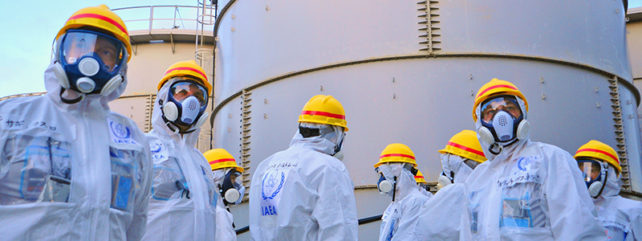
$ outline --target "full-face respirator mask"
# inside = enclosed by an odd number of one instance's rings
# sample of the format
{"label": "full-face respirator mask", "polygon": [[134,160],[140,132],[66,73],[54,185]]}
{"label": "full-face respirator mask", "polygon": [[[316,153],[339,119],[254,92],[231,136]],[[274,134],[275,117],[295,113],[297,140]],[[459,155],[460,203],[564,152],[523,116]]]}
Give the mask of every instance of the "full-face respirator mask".
{"label": "full-face respirator mask", "polygon": [[392,196],[392,201],[395,201],[396,191],[399,177],[401,176],[401,172],[405,170],[409,171],[413,176],[417,174],[417,169],[412,166],[412,165],[404,163],[393,163],[391,164],[384,164],[374,169],[379,175],[379,179],[377,183],[377,187],[380,194],[385,195]]}
{"label": "full-face respirator mask", "polygon": [[583,178],[587,186],[589,193],[592,198],[596,198],[600,196],[605,186],[608,179],[608,164],[603,162],[590,159],[580,159],[577,161],[579,167],[582,172]]}
{"label": "full-face respirator mask", "polygon": [[222,185],[219,183],[220,196],[223,197],[223,201],[225,205],[234,204],[240,204],[242,200],[245,193],[245,187],[241,184],[240,180],[241,173],[235,169],[231,169],[226,172]]}
{"label": "full-face respirator mask", "polygon": [[493,154],[499,154],[503,148],[514,143],[518,140],[527,138],[530,129],[530,125],[526,118],[524,104],[522,100],[510,95],[501,95],[487,100],[477,107],[477,116],[480,116],[480,124],[477,132],[481,141],[489,145],[489,151]]}
{"label": "full-face respirator mask", "polygon": [[[101,32],[85,29],[69,29],[67,32],[57,39],[54,54],[54,73],[60,85],[63,89],[62,91],[70,89],[83,94],[99,94],[104,96],[108,95],[118,88],[123,82],[126,68],[126,62],[128,58],[126,48],[123,43],[112,36]],[[66,100],[66,102],[76,103],[82,96],[75,100]]]}
{"label": "full-face respirator mask", "polygon": [[169,80],[173,82],[170,87],[165,101],[161,100],[159,102],[162,106],[162,111],[164,120],[177,127],[180,133],[187,133],[191,132],[202,125],[207,119],[208,113],[205,111],[208,103],[207,91],[205,87],[189,77],[175,77]]}

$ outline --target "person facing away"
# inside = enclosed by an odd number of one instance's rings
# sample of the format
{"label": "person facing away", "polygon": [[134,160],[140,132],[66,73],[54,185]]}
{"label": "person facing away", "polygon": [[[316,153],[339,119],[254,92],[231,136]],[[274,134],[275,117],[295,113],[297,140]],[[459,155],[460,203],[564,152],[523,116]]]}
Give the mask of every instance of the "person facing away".
{"label": "person facing away", "polygon": [[213,174],[214,184],[220,197],[217,202],[216,210],[217,228],[215,240],[236,240],[235,226],[233,221],[233,217],[227,205],[233,205],[240,204],[243,198],[245,192],[245,188],[242,184],[241,178],[244,168],[239,166],[232,155],[223,148],[216,148],[205,152],[204,155],[210,165]]}
{"label": "person facing away", "polygon": [[451,137],[443,149],[439,150],[442,167],[442,172],[439,177],[438,182],[438,192],[424,206],[420,212],[419,223],[417,230],[417,240],[466,240],[465,236],[459,236],[462,228],[461,220],[466,215],[467,205],[467,197],[464,183],[467,177],[472,173],[476,166],[486,161],[484,154],[477,138],[477,134],[471,130],[462,130]]}
{"label": "person facing away", "polygon": [[158,85],[158,92],[152,116],[153,129],[147,133],[154,167],[152,193],[149,203],[147,230],[143,239],[152,241],[167,240],[213,240],[215,236],[216,226],[215,212],[218,198],[214,184],[211,169],[202,153],[195,148],[201,125],[207,120],[208,113],[205,112],[212,87],[208,80],[204,70],[193,61],[180,61],[170,66]]}
{"label": "person facing away", "polygon": [[529,137],[529,123],[527,119],[528,103],[525,97],[515,85],[505,80],[493,79],[481,87],[476,95],[473,107],[473,117],[477,130],[478,138],[488,161],[478,165],[466,180],[466,187],[469,193],[468,228],[462,230],[470,233],[473,240],[605,240],[604,232],[596,218],[594,208],[574,159],[569,153],[553,145],[531,141]]}
{"label": "person facing away", "polygon": [[619,194],[622,183],[620,176],[622,169],[617,152],[611,146],[596,140],[592,140],[578,148],[574,157],[583,175],[585,183],[597,211],[599,221],[606,230],[607,240],[621,240],[638,241],[642,240],[642,203],[637,201],[621,197]]}
{"label": "person facing away", "polygon": [[381,194],[391,197],[391,202],[382,215],[382,222],[380,226],[379,241],[399,240],[417,240],[415,230],[418,225],[419,209],[431,198],[418,190],[414,177],[417,173],[415,156],[412,150],[406,145],[399,143],[394,143],[389,145],[381,152],[379,161],[374,165],[375,171],[379,177],[377,184],[378,189]]}
{"label": "person facing away", "polygon": [[358,224],[353,184],[345,166],[337,156],[341,156],[340,152],[347,128],[343,106],[332,96],[316,95],[306,103],[299,117],[299,127],[292,140],[288,149],[275,153],[261,162],[252,177],[249,207],[251,236],[255,240],[357,240]]}
{"label": "person facing away", "polygon": [[52,61],[45,71],[44,80],[47,93],[41,96],[10,99],[0,102],[0,240],[139,240],[144,232],[151,179],[151,164],[148,144],[144,134],[131,119],[110,111],[107,103],[121,96],[127,84],[127,63],[131,55],[131,47],[127,29],[122,19],[103,5],[81,9],[73,13],[56,35]]}
{"label": "person facing away", "polygon": [[427,197],[431,197],[434,195],[430,192],[430,188],[427,181],[426,181],[424,176],[422,172],[418,169],[417,168],[417,172],[414,178],[421,193],[427,196]]}

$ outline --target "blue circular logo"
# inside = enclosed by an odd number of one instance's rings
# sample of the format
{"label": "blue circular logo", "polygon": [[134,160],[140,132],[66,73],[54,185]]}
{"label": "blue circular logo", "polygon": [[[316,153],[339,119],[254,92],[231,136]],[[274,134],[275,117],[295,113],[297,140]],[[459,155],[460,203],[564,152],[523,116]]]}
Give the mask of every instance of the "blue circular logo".
{"label": "blue circular logo", "polygon": [[280,172],[280,182],[278,179],[277,173],[275,172],[267,172],[264,176],[262,182],[262,196],[263,200],[272,199],[278,194],[283,186],[285,177],[283,172]]}
{"label": "blue circular logo", "polygon": [[126,126],[121,124],[122,123],[116,123],[112,121],[110,121],[110,128],[113,135],[119,138],[124,139],[130,138],[131,133],[129,127]]}
{"label": "blue circular logo", "polygon": [[522,171],[526,171],[530,165],[529,165],[531,161],[530,160],[530,159],[524,157],[520,157],[517,161],[517,165],[518,169]]}
{"label": "blue circular logo", "polygon": [[150,150],[150,152],[155,153],[156,153],[160,152],[161,148],[161,144],[159,143],[151,143]]}

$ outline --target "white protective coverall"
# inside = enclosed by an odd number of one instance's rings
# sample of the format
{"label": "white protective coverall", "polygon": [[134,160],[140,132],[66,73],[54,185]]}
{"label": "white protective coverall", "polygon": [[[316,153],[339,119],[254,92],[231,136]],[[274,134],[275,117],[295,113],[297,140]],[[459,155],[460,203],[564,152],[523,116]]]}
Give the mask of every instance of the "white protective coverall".
{"label": "white protective coverall", "polygon": [[602,192],[597,198],[593,200],[598,213],[598,218],[602,225],[606,230],[607,240],[618,240],[642,241],[642,209],[642,202],[624,198],[618,195],[621,188],[621,181],[617,176],[614,168],[609,165],[608,176],[605,186]]}
{"label": "white protective coverall", "polygon": [[[237,240],[236,237],[236,233],[233,227],[233,215],[228,211],[223,202],[223,198],[219,196],[217,201],[216,212],[216,222],[217,226],[216,235],[216,240],[222,240],[233,241]],[[219,169],[214,171],[213,170],[214,183],[217,188],[216,192],[220,193],[218,188],[219,184],[222,186],[225,176],[225,169]]]}
{"label": "white protective coverall", "polygon": [[276,153],[261,162],[255,172],[250,190],[250,230],[253,239],[258,241],[271,240],[283,241],[288,240],[305,240],[309,241],[320,240],[358,240],[358,223],[353,184],[345,165],[338,159],[328,154],[334,153],[335,143],[319,136],[304,138],[297,131],[288,149]]}
{"label": "white protective coverall", "polygon": [[194,148],[200,131],[200,126],[195,131],[182,135],[171,130],[163,120],[159,102],[161,98],[165,103],[169,87],[173,84],[174,80],[168,80],[158,92],[152,118],[153,130],[147,134],[153,161],[154,169],[151,198],[149,200],[149,209],[146,233],[142,240],[156,241],[191,240],[214,240],[216,227],[216,219],[215,215],[218,196],[214,186],[211,168],[202,153]]}
{"label": "white protective coverall", "polygon": [[[403,164],[392,163],[394,164],[385,164],[378,167],[387,180],[393,180],[393,176],[397,176],[395,201],[391,202],[383,213],[379,236],[379,241],[398,240],[416,240],[417,238],[415,231],[418,223],[419,212],[421,208],[430,198],[422,193],[417,189],[413,174],[408,170],[403,168]],[[392,193],[388,195],[392,197]]]}
{"label": "white protective coverall", "polygon": [[431,197],[433,197],[433,194],[429,192],[429,191],[424,188],[420,186],[418,186],[418,190],[421,191],[419,192],[426,196],[430,198]]}
{"label": "white protective coverall", "polygon": [[596,219],[594,207],[574,158],[567,152],[555,146],[524,139],[504,148],[497,156],[488,151],[488,143],[480,142],[488,160],[476,167],[466,181],[469,197],[468,219],[462,231],[469,232],[474,240],[535,240],[539,241],[550,240],[605,240],[604,230]]}
{"label": "white protective coverall", "polygon": [[456,156],[448,157],[453,154],[442,154],[442,167],[445,173],[455,172],[454,183],[445,185],[429,200],[425,203],[421,209],[418,224],[416,228],[417,240],[470,240],[469,236],[459,236],[463,234],[468,235],[468,233],[461,233],[462,227],[462,221],[469,217],[466,211],[468,207],[468,201],[464,182],[471,172],[474,170],[464,163],[462,158]]}
{"label": "white protective coverall", "polygon": [[[453,183],[464,183],[465,181],[473,170],[472,168],[465,163],[463,158],[457,155],[449,154],[441,154],[440,157],[442,165],[443,173],[454,173]],[[442,186],[446,186],[450,184],[447,182],[446,184],[442,184]]]}
{"label": "white protective coverall", "polygon": [[[75,104],[64,104],[60,97],[61,90],[51,64],[45,72],[45,86],[48,92],[43,96],[8,99],[0,102],[0,240],[139,240],[144,232],[151,179],[151,162],[146,138],[133,121],[119,114],[111,112],[107,103],[117,98],[125,90],[127,79],[108,96],[88,95]],[[70,184],[53,180],[70,179]]]}

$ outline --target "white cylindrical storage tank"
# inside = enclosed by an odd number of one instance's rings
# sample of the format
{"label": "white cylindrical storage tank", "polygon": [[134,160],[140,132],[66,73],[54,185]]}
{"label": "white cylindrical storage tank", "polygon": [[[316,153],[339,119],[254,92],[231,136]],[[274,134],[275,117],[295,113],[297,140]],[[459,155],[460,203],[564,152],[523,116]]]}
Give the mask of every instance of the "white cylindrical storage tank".
{"label": "white cylindrical storage tank", "polygon": [[[479,87],[494,77],[514,82],[528,99],[530,109],[528,118],[532,125],[531,139],[556,145],[572,153],[589,139],[597,139],[614,147],[620,155],[626,170],[624,191],[634,194],[642,194],[642,169],[640,165],[640,133],[636,111],[641,96],[633,84],[626,46],[624,3],[620,1],[587,2],[578,0],[548,0],[519,2],[496,0],[452,0],[387,1],[383,0],[327,1],[218,1],[221,9],[215,30],[217,49],[215,53],[215,107],[212,119],[215,145],[226,149],[240,158],[246,168],[248,181],[259,162],[270,155],[287,147],[296,129],[298,116],[305,102],[314,94],[334,95],[344,106],[349,128],[344,145],[346,164],[356,188],[359,218],[381,214],[390,200],[376,194],[375,184],[377,179],[372,167],[382,149],[389,143],[400,142],[409,145],[416,154],[420,170],[434,182],[441,170],[438,153],[452,135],[463,129],[475,129],[471,114],[474,96]],[[360,240],[374,240],[378,235],[378,222],[360,226]],[[247,225],[247,209],[234,209],[237,228]]]}

